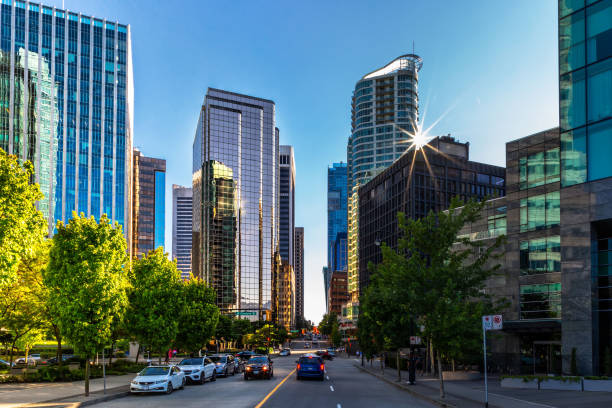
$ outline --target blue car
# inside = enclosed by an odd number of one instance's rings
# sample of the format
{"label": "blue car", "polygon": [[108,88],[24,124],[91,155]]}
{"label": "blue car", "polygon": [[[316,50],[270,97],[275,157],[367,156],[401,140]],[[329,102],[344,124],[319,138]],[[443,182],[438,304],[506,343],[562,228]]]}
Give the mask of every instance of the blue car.
{"label": "blue car", "polygon": [[297,365],[296,369],[297,379],[298,380],[305,378],[316,378],[323,381],[325,376],[325,365],[321,357],[311,354],[307,354],[296,361]]}

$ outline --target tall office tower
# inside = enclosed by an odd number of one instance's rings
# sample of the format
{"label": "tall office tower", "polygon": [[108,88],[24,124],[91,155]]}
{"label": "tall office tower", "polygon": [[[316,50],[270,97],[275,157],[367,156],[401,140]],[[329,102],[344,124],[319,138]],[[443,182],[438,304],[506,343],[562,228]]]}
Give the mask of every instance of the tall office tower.
{"label": "tall office tower", "polygon": [[329,303],[329,295],[328,297],[331,278],[331,273],[332,275],[333,270],[326,266],[322,268],[323,281],[324,285],[325,301],[326,309],[326,313],[330,311],[328,309]]}
{"label": "tall office tower", "polygon": [[134,149],[133,156],[132,225],[132,252],[134,256],[140,257],[157,248],[165,245],[165,182],[166,160],[143,156],[138,149]]}
{"label": "tall office tower", "polygon": [[191,270],[192,231],[193,219],[192,188],[176,185],[172,185],[173,195],[173,213],[172,236],[172,257],[177,261],[177,267],[181,273],[181,278],[185,280],[190,278]]}
{"label": "tall office tower", "polygon": [[365,75],[356,84],[352,98],[352,118],[351,127],[352,131],[347,148],[348,174],[348,285],[351,301],[356,302],[359,296],[359,268],[358,264],[359,216],[358,188],[388,166],[408,148],[409,136],[401,130],[414,133],[418,119],[418,73],[422,66],[422,60],[418,55],[406,54],[395,59],[383,67]]}
{"label": "tall office tower", "polygon": [[612,89],[612,1],[559,1],[559,92],[561,175],[561,209],[560,231],[561,253],[561,303],[563,371],[568,372],[571,365],[571,356],[574,349],[578,371],[583,374],[604,373],[605,355],[612,347],[612,211],[609,198],[612,193]]}
{"label": "tall office tower", "polygon": [[342,163],[334,163],[328,168],[327,187],[327,250],[328,262],[327,267],[333,270],[333,252],[336,238],[338,233],[347,232],[347,164]]}
{"label": "tall office tower", "polygon": [[200,111],[193,147],[193,218],[192,273],[210,283],[217,293],[217,304],[223,313],[246,317],[252,320],[262,319],[269,314],[271,307],[271,282],[274,265],[274,255],[278,241],[278,170],[279,154],[278,131],[275,127],[275,106],[273,101],[209,88]]}
{"label": "tall office tower", "polygon": [[123,226],[128,245],[131,241],[131,200],[133,89],[130,30],[129,26],[37,4],[20,1],[6,1],[1,5],[0,22],[3,28],[0,34],[0,92],[0,148],[25,160],[31,160],[35,167],[35,181],[39,182],[46,198],[37,204],[47,220],[50,235],[57,220],[68,221],[74,211],[99,218],[103,212]]}
{"label": "tall office tower", "polygon": [[280,179],[279,186],[279,251],[283,261],[294,267],[294,239],[295,217],[295,167],[293,147],[290,146],[280,145],[279,168]]}
{"label": "tall office tower", "polygon": [[304,227],[295,227],[294,244],[295,255],[294,256],[295,267],[294,268],[296,285],[295,286],[296,298],[295,302],[296,304],[295,309],[296,321],[304,321]]}

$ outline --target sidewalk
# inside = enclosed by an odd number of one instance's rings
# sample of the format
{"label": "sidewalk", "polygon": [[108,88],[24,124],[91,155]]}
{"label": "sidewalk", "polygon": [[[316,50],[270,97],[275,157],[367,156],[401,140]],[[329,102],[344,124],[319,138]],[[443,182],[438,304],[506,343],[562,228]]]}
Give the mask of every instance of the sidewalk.
{"label": "sidewalk", "polygon": [[[546,390],[530,390],[502,388],[498,378],[489,378],[489,407],[494,408],[573,408],[578,407],[601,408],[612,408],[612,393]],[[368,364],[361,368],[360,360],[354,362],[357,367],[388,382],[400,387],[413,394],[440,406],[463,408],[484,407],[484,381],[445,381],[445,389],[447,396],[443,402],[439,398],[439,382],[437,378],[425,377],[417,377],[415,385],[408,385],[408,371],[402,371],[402,383],[397,382],[397,370],[386,367],[383,378],[379,365],[375,364],[370,368]]]}
{"label": "sidewalk", "polygon": [[[105,396],[103,390],[104,383],[102,378],[90,380],[90,397],[84,397],[84,381],[80,381],[61,383],[24,383],[0,384],[0,408],[7,408],[27,406],[30,407],[41,406],[47,402],[62,402],[53,406],[85,406],[90,404],[94,401],[99,402],[103,401]],[[129,390],[129,382],[134,378],[136,374],[128,374],[119,376],[107,376],[106,381],[107,397],[111,397],[116,398],[125,395]]]}

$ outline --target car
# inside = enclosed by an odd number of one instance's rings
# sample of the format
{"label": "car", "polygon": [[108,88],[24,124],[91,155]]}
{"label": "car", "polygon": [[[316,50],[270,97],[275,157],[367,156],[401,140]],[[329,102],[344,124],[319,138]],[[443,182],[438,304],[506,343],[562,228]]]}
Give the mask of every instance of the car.
{"label": "car", "polygon": [[235,375],[235,371],[234,356],[225,354],[217,354],[209,357],[216,366],[216,376],[222,376],[226,377],[230,375]]}
{"label": "car", "polygon": [[251,357],[245,366],[244,376],[244,380],[248,380],[251,378],[262,378],[271,379],[273,376],[273,364],[268,356],[260,355]]}
{"label": "car", "polygon": [[307,342],[304,343],[304,348],[310,348],[310,344]]}
{"label": "car", "polygon": [[328,348],[327,347],[327,352],[333,357],[337,356],[336,355],[336,349],[332,347]]}
{"label": "car", "polygon": [[172,393],[176,389],[183,389],[186,382],[185,373],[180,370],[177,366],[171,365],[153,365],[144,368],[131,382],[130,387],[130,392],[135,394],[149,392],[164,392],[168,394]]}
{"label": "car", "polygon": [[288,348],[284,348],[279,352],[279,356],[287,356],[291,355],[291,350]]}
{"label": "car", "polygon": [[315,341],[312,342],[312,346],[315,347],[316,347],[320,344],[317,343],[319,342],[315,340]]}
{"label": "car", "polygon": [[245,364],[245,360],[244,360],[240,358],[234,357],[235,371],[236,373],[240,373],[244,371]]}
{"label": "car", "polygon": [[238,353],[234,356],[245,362],[248,361],[250,358],[256,354],[254,351],[249,350],[245,350]]}
{"label": "car", "polygon": [[38,362],[38,361],[34,359],[28,358],[26,364],[26,360],[25,356],[20,358],[16,359],[13,364],[13,366],[18,367],[32,366],[36,366]]}
{"label": "car", "polygon": [[0,359],[0,368],[7,368],[11,367],[11,366],[10,362]]}
{"label": "car", "polygon": [[325,366],[322,358],[313,354],[307,354],[296,361],[296,370],[297,380],[300,380],[304,378],[316,378],[323,381],[325,376]]}
{"label": "car", "polygon": [[[58,361],[57,357],[53,357],[44,361],[39,361],[38,364],[43,365],[48,365],[46,366],[53,365],[57,365]],[[62,362],[64,363],[73,358],[75,356],[71,354],[62,354]]]}
{"label": "car", "polygon": [[316,355],[320,357],[324,360],[332,360],[333,358],[333,356],[326,350],[318,350],[316,353]]}
{"label": "car", "polygon": [[185,377],[188,382],[202,384],[207,380],[212,381],[216,381],[216,364],[207,357],[195,357],[184,359],[176,366],[185,374]]}

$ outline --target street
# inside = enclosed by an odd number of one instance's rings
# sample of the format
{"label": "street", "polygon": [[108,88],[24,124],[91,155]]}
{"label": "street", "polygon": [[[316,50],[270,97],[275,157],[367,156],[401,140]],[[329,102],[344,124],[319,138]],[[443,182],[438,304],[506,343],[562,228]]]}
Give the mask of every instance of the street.
{"label": "street", "polygon": [[[353,365],[356,361],[352,359],[338,358],[326,364],[326,381],[307,380],[297,381],[294,371],[297,354],[286,357],[274,357],[274,376],[272,380],[254,380],[244,381],[242,374],[227,378],[218,378],[216,382],[208,382],[203,385],[187,385],[184,390],[178,390],[170,395],[161,394],[131,395],[127,397],[94,405],[98,407],[163,407],[171,406],[190,407],[215,406],[238,407],[276,407],[281,408],[316,407],[407,407],[422,408],[434,406],[413,397],[408,393],[358,370]],[[273,392],[282,381],[283,383]]]}

